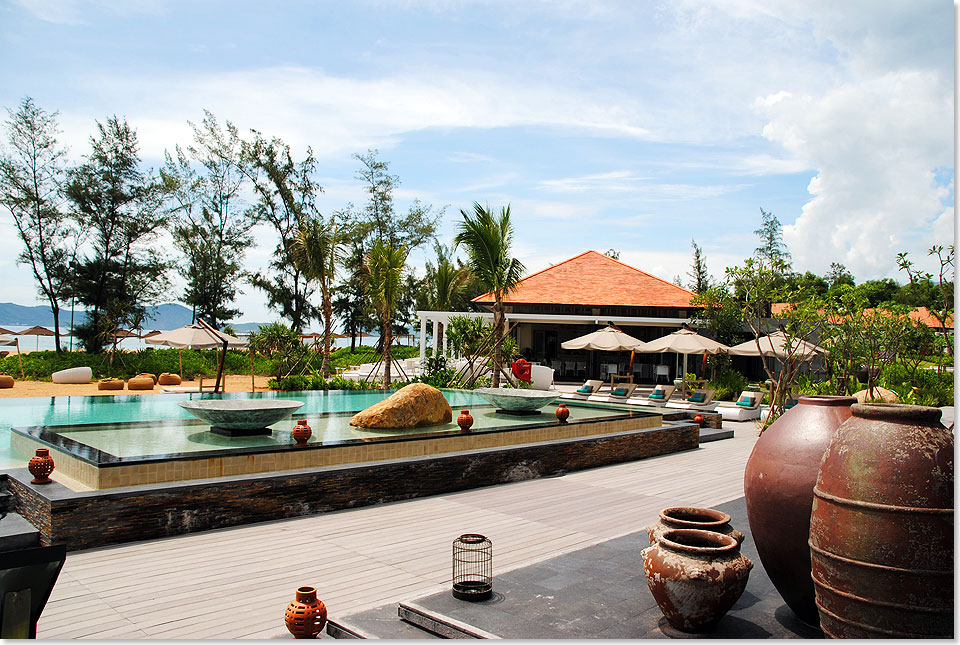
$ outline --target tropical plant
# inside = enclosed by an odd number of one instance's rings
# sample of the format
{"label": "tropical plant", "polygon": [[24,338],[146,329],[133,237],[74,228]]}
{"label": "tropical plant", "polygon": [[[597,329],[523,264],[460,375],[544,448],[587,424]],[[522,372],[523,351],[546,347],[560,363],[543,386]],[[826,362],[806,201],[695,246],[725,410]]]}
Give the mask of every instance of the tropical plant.
{"label": "tropical plant", "polygon": [[504,296],[514,289],[522,278],[525,268],[519,260],[510,256],[513,233],[510,217],[510,205],[502,208],[499,216],[494,216],[488,208],[475,203],[473,215],[461,210],[462,220],[459,224],[458,232],[454,240],[455,248],[462,245],[466,248],[471,270],[483,286],[492,291],[494,298],[493,310],[495,339],[492,356],[493,369],[492,386],[499,387],[502,359],[501,340],[506,335],[503,302]]}
{"label": "tropical plant", "polygon": [[308,217],[300,224],[294,243],[294,257],[300,265],[300,269],[307,280],[315,282],[319,285],[321,294],[321,305],[320,309],[323,323],[322,361],[321,372],[323,376],[330,376],[331,337],[333,332],[332,305],[332,283],[336,275],[336,269],[339,259],[339,241],[335,216],[326,221],[319,217]]}
{"label": "tropical plant", "polygon": [[407,247],[391,248],[377,241],[367,258],[368,293],[373,300],[380,316],[383,332],[381,342],[383,349],[384,373],[384,386],[389,387],[391,380],[391,355],[393,314],[403,281],[403,276],[407,255]]}
{"label": "tropical plant", "polygon": [[[454,250],[436,243],[434,247],[436,255],[436,266],[428,262],[426,268],[426,279],[427,289],[425,306],[433,311],[452,311],[464,305],[464,295],[472,277],[468,268],[460,263],[454,263]],[[444,323],[438,322],[436,346],[443,348]]]}
{"label": "tropical plant", "polygon": [[278,380],[285,377],[302,368],[307,358],[309,351],[302,341],[298,332],[279,322],[275,322],[268,325],[261,326],[257,331],[250,334],[248,344],[250,350],[260,354],[270,361],[274,378]]}

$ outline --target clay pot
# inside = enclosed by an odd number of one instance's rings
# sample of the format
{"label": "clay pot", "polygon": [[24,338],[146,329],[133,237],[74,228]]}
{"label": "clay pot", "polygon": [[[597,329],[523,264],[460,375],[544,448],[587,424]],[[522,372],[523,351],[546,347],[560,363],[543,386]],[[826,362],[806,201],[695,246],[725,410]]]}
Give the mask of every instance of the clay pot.
{"label": "clay pot", "polygon": [[666,531],[677,529],[693,529],[717,532],[734,538],[738,545],[744,540],[744,534],[730,525],[731,517],[726,513],[709,508],[687,507],[670,507],[660,511],[658,522],[645,528],[649,535],[650,544],[657,542]]}
{"label": "clay pot", "polygon": [[0,375],[0,388],[13,388],[15,381],[13,377],[9,375]]}
{"label": "clay pot", "polygon": [[753,563],[740,553],[737,541],[732,537],[714,532],[688,529],[667,530],[657,543],[642,551],[644,570],[649,588],[662,612],[672,627],[685,632],[700,632],[711,629],[736,602],[744,591]]}
{"label": "clay pot", "polygon": [[850,406],[856,402],[853,397],[801,396],[797,405],[786,412],[759,436],[747,463],[744,478],[744,492],[750,529],[763,567],[785,602],[801,620],[815,626],[819,626],[819,618],[815,604],[808,545],[810,514],[813,503],[813,489],[821,459],[837,428],[850,417]]}
{"label": "clay pot", "polygon": [[124,386],[124,380],[113,378],[103,378],[98,383],[98,390],[123,390]]}
{"label": "clay pot", "polygon": [[298,445],[306,445],[309,439],[312,435],[312,430],[305,419],[299,419],[292,431],[292,435]]}
{"label": "clay pot", "polygon": [[698,424],[701,428],[705,425],[705,419],[702,414],[698,414],[694,417],[693,421]]}
{"label": "clay pot", "polygon": [[461,430],[465,432],[469,431],[474,423],[474,419],[470,414],[469,410],[462,410],[461,413],[457,419],[457,423]]}
{"label": "clay pot", "polygon": [[36,451],[35,456],[30,459],[28,463],[28,470],[35,477],[30,483],[37,484],[48,484],[53,482],[49,477],[55,467],[54,460],[49,454],[49,449],[39,448]]}
{"label": "clay pot", "polygon": [[157,384],[164,386],[173,386],[180,385],[182,381],[179,375],[175,374],[167,373],[161,373],[157,379]]}
{"label": "clay pot", "polygon": [[809,542],[820,622],[825,635],[840,638],[953,638],[954,610],[953,434],[939,422],[941,411],[937,408],[892,404],[854,404],[851,417],[839,427],[822,460],[815,488]]}
{"label": "clay pot", "polygon": [[287,606],[285,613],[285,622],[287,628],[296,639],[316,638],[322,630],[327,620],[327,610],[323,602],[317,599],[317,591],[315,587],[305,586],[296,589],[296,599]]}
{"label": "clay pot", "polygon": [[557,419],[561,422],[565,422],[569,417],[570,412],[564,403],[560,403],[555,412]]}

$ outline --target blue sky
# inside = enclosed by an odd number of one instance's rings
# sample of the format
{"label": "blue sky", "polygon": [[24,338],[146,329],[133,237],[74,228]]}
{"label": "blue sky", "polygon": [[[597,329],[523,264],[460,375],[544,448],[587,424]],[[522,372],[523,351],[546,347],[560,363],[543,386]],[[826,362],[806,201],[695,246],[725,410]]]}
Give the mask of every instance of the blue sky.
{"label": "blue sky", "polygon": [[[897,275],[895,255],[905,249],[924,267],[927,247],[954,239],[954,7],[950,1],[795,1],[729,0],[546,2],[180,2],[100,0],[0,0],[0,105],[13,108],[27,95],[47,110],[59,110],[63,136],[74,160],[86,153],[95,121],[117,113],[137,128],[145,165],[158,167],[165,149],[190,143],[189,121],[199,122],[207,108],[223,120],[283,138],[300,154],[309,144],[318,156],[323,212],[365,201],[351,154],[376,148],[402,181],[395,203],[403,211],[415,197],[446,211],[439,238],[449,244],[460,212],[475,202],[513,206],[517,254],[532,273],[588,249],[616,249],[627,263],[667,279],[689,271],[692,238],[702,246],[714,277],[751,254],[762,207],[778,215],[797,269],[824,273],[832,260],[847,264],[858,280]],[[0,300],[31,304],[37,300],[27,269],[15,266],[16,244],[0,248],[0,271],[19,277],[0,286]],[[258,292],[247,286],[238,300],[243,321],[274,319]],[[265,228],[245,260],[250,269],[264,268],[275,242]],[[9,214],[0,212],[0,235],[14,235]],[[425,255],[415,252],[412,263],[422,266]]]}

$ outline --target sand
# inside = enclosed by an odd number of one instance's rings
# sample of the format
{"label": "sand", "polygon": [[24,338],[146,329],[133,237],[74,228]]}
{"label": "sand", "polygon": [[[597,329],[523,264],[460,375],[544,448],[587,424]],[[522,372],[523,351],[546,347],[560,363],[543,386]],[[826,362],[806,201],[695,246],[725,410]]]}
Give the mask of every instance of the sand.
{"label": "sand", "polygon": [[[87,384],[59,384],[43,381],[21,380],[17,379],[13,388],[0,389],[0,398],[34,397],[75,396],[108,396],[138,394],[150,395],[159,393],[163,387],[158,386],[151,390],[127,390],[99,391],[97,381]],[[230,392],[251,392],[251,380],[250,375],[227,375],[225,391]],[[270,377],[258,375],[255,378],[255,391],[259,392],[268,391],[267,382]],[[182,382],[181,387],[199,386],[199,381],[186,381]],[[204,390],[214,383],[214,379],[204,378]]]}

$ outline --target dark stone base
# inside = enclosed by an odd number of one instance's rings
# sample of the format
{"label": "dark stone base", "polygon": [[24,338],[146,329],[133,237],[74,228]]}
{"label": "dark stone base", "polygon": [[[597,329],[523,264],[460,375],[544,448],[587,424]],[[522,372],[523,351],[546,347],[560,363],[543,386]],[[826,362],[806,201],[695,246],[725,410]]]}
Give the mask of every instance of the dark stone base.
{"label": "dark stone base", "polygon": [[30,485],[31,474],[24,468],[9,471],[9,490],[17,497],[17,511],[40,530],[42,544],[65,544],[70,551],[226,527],[314,514],[548,476],[698,448],[700,428],[690,422],[604,435],[467,451],[431,456],[298,470],[80,492],[71,491],[57,482],[44,486]]}
{"label": "dark stone base", "polygon": [[272,429],[268,427],[251,429],[241,429],[210,426],[210,432],[221,436],[232,437],[244,437],[251,436],[268,435],[272,434]]}
{"label": "dark stone base", "polygon": [[543,414],[541,410],[516,410],[496,409],[495,412],[497,414],[502,414],[512,416],[531,416]]}

